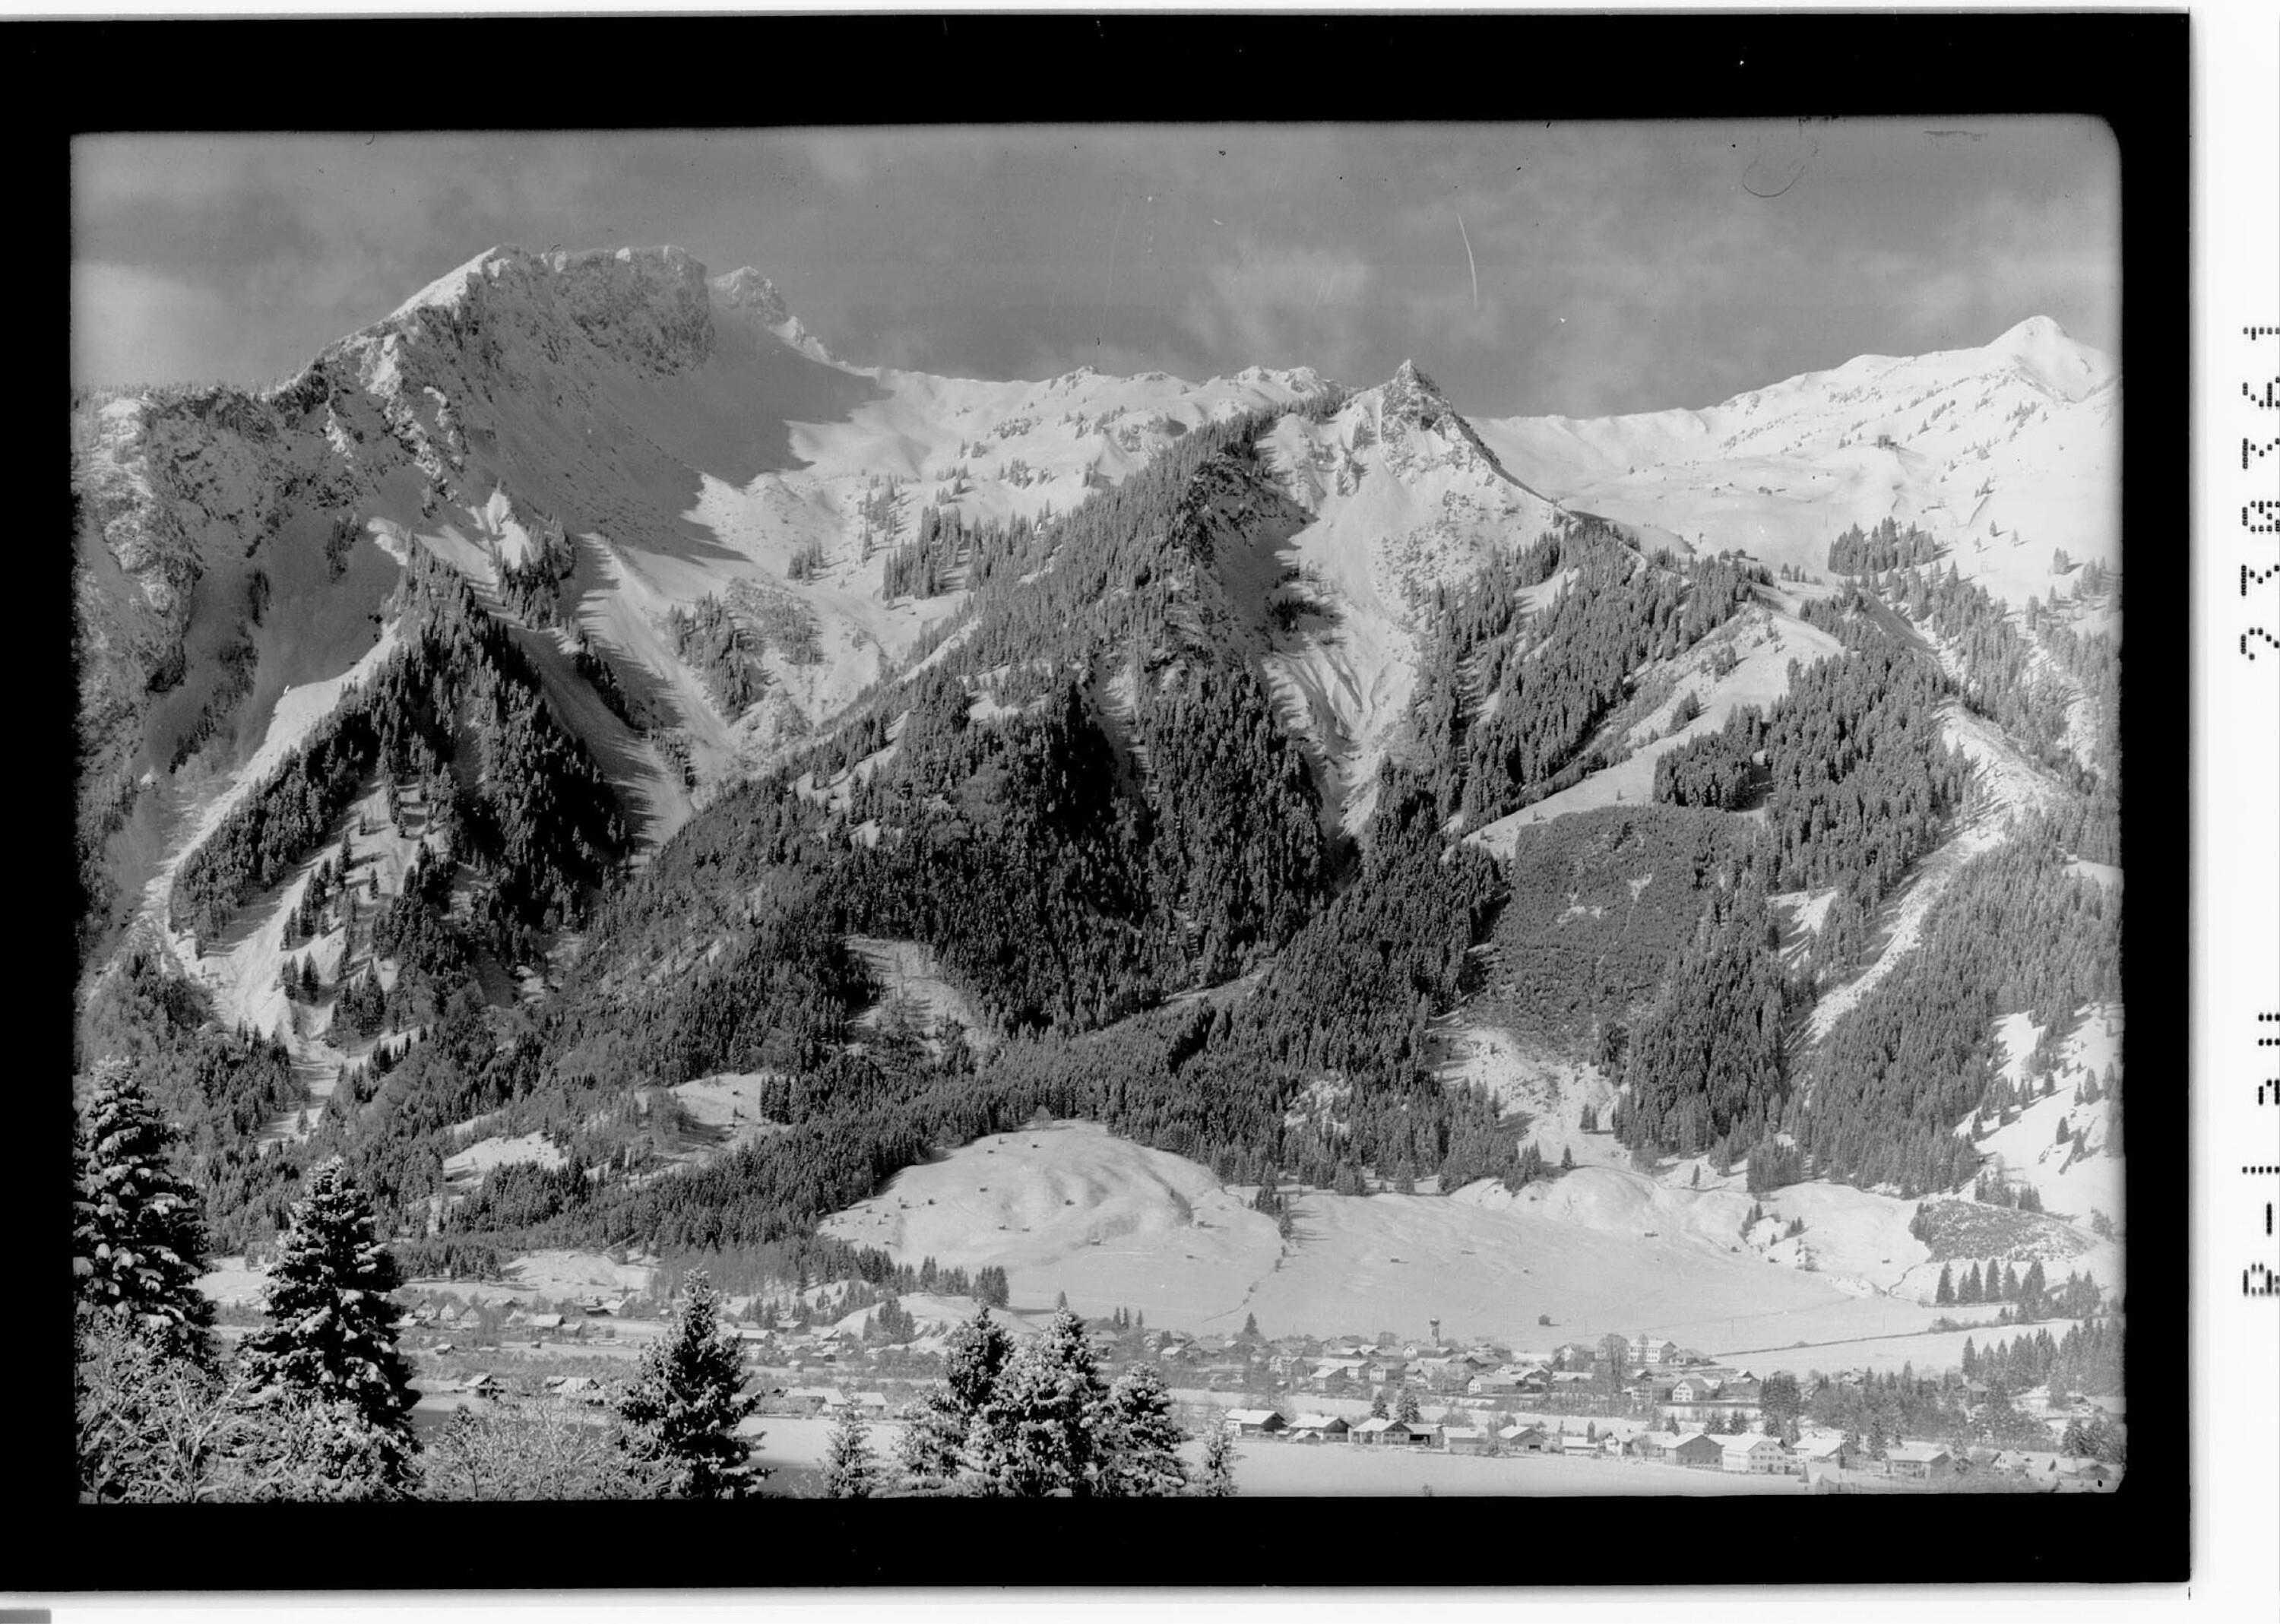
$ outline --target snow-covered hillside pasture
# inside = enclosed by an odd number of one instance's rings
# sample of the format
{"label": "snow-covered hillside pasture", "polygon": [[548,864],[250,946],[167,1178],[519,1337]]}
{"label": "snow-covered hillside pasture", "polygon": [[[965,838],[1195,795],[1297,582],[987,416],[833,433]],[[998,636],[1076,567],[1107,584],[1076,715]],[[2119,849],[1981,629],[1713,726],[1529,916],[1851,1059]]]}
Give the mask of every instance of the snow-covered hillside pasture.
{"label": "snow-covered hillside pasture", "polygon": [[451,1183],[465,1189],[472,1189],[493,1169],[508,1165],[534,1164],[551,1169],[564,1166],[565,1158],[559,1148],[540,1132],[479,1140],[445,1158],[445,1172]]}
{"label": "snow-covered hillside pasture", "polygon": [[[1615,1167],[1589,1166],[1515,1194],[1485,1181],[1444,1197],[1292,1192],[1296,1234],[1286,1246],[1243,1188],[1225,1188],[1200,1165],[1122,1140],[1090,1123],[1063,1122],[992,1136],[898,1175],[878,1195],[827,1220],[825,1231],[914,1263],[930,1255],[945,1266],[1005,1267],[1016,1306],[1050,1304],[1060,1291],[1081,1313],[1139,1307],[1152,1323],[1199,1330],[1238,1328],[1252,1312],[1267,1333],[1420,1324],[1437,1317],[1455,1334],[1527,1342],[1544,1336],[1537,1316],[1549,1313],[1559,1336],[1645,1329],[1704,1348],[1921,1331],[1936,1315],[1913,1298],[1880,1296],[1873,1281],[1777,1266],[1740,1234],[1751,1201],[1739,1182],[1698,1193]],[[1901,1240],[1906,1241],[1906,1206],[1887,1200]],[[1883,1198],[1852,1191],[1867,1211]]]}
{"label": "snow-covered hillside pasture", "polygon": [[1572,507],[1668,530],[1706,551],[1739,547],[1771,566],[1793,566],[1826,576],[1829,542],[1852,525],[1871,527],[1887,517],[1920,526],[1952,546],[1947,562],[2013,607],[2051,592],[2053,550],[2120,566],[2120,385],[2118,370],[2104,354],[2074,342],[2045,317],[2024,320],[1984,347],[1904,358],[1864,356],[1705,408],[1593,419],[1544,417],[1479,420],[1479,435],[1515,474]]}
{"label": "snow-covered hillside pasture", "polygon": [[[2110,1099],[2078,1105],[2075,1095],[2094,1079],[2102,1089],[2109,1066],[2118,1070],[2124,1014],[2119,1005],[2099,1005],[2090,1009],[2060,1046],[2053,1076],[2053,1092],[2024,1106],[2009,1126],[1996,1127],[1976,1141],[1992,1171],[2007,1185],[2034,1189],[2046,1212],[2088,1229],[2101,1212],[2119,1232],[2124,1228],[2122,1159],[2106,1151],[2114,1134]],[[2005,1017],[1998,1030],[2007,1057],[2002,1074],[2024,1089],[2030,1080],[2030,1060],[2045,1033],[2028,1015],[2016,1013]],[[2077,1131],[2075,1145],[2060,1142],[2057,1128],[2062,1123]]]}

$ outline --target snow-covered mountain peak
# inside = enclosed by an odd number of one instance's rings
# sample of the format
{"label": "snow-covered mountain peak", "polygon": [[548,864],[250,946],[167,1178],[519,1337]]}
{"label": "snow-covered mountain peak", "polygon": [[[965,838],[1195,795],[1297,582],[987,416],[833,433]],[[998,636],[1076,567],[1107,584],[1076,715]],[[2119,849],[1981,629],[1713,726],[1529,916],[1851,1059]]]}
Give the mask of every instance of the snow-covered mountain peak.
{"label": "snow-covered mountain peak", "polygon": [[1405,358],[1390,381],[1390,387],[1399,389],[1420,391],[1437,396],[1440,393],[1437,384],[1411,358]]}
{"label": "snow-covered mountain peak", "polygon": [[1452,409],[1435,381],[1411,359],[1405,359],[1391,379],[1381,387],[1380,396],[1385,412],[1429,428],[1436,427],[1444,417],[1452,414]]}
{"label": "snow-covered mountain peak", "polygon": [[743,266],[711,281],[710,286],[716,304],[729,309],[749,312],[771,326],[791,319],[790,312],[774,282],[751,266]]}
{"label": "snow-covered mountain peak", "polygon": [[1906,356],[1867,355],[1742,394],[1711,407],[1593,419],[1522,418],[1483,421],[1478,429],[1508,469],[1561,501],[1698,547],[1743,549],[1763,562],[1816,573],[1826,569],[1831,539],[1850,527],[1871,527],[1888,519],[1929,531],[1963,574],[2016,607],[2053,589],[2047,567],[2054,547],[2078,562],[2119,563],[2119,371],[2107,355],[2072,338],[2048,317],[2032,316],[1981,346]]}
{"label": "snow-covered mountain peak", "polygon": [[748,266],[712,280],[709,285],[715,311],[740,313],[768,329],[784,343],[816,360],[836,366],[836,359],[790,311],[779,289],[771,279]]}
{"label": "snow-covered mountain peak", "polygon": [[1465,479],[1493,484],[1516,486],[1531,496],[1539,495],[1517,481],[1467,419],[1448,401],[1431,377],[1410,359],[1406,359],[1389,381],[1360,394],[1355,401],[1366,411],[1384,443],[1384,465],[1399,478],[1412,481],[1431,467],[1460,472]]}
{"label": "snow-covered mountain peak", "polygon": [[2070,401],[2078,401],[2110,382],[2116,373],[2108,356],[2071,338],[2053,319],[2037,314],[2014,326],[1984,348],[1988,358],[2003,359],[2044,390]]}
{"label": "snow-covered mountain peak", "polygon": [[2015,350],[2022,347],[2047,343],[2054,340],[2065,340],[2068,336],[2061,327],[2053,319],[2040,314],[2022,319],[2008,329],[1987,347],[1993,350]]}
{"label": "snow-covered mountain peak", "polygon": [[381,322],[352,338],[380,341],[391,332],[449,333],[462,338],[511,333],[552,348],[572,326],[598,348],[645,370],[672,373],[702,362],[710,352],[713,336],[712,307],[703,264],[674,246],[535,253],[514,245],[502,245],[487,250],[423,289]]}
{"label": "snow-covered mountain peak", "polygon": [[[1318,394],[1329,386],[1328,381],[1314,367],[1304,366],[1288,368],[1274,368],[1254,365],[1244,368],[1227,380],[1212,380],[1248,386],[1266,386],[1303,397]],[[1167,374],[1153,373],[1143,376],[1161,379]]]}

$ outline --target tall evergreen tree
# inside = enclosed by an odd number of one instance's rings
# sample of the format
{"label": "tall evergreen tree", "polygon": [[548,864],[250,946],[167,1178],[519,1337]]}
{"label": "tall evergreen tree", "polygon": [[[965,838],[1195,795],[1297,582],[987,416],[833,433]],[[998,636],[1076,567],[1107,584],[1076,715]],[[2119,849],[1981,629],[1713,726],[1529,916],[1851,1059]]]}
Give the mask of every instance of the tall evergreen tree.
{"label": "tall evergreen tree", "polygon": [[632,1387],[618,1403],[618,1412],[633,1429],[635,1452],[669,1468],[667,1493],[673,1497],[703,1499],[737,1498],[748,1494],[766,1472],[748,1463],[749,1444],[737,1435],[736,1427],[759,1406],[759,1395],[742,1396],[742,1357],[734,1337],[720,1325],[720,1298],[705,1270],[689,1275],[682,1301],[664,1334],[645,1352]]}
{"label": "tall evergreen tree", "polygon": [[899,1447],[900,1463],[914,1486],[926,1491],[944,1489],[957,1479],[964,1464],[967,1437],[1013,1350],[1010,1337],[985,1307],[978,1307],[974,1315],[951,1331],[944,1355],[944,1379],[923,1393],[912,1412]]}
{"label": "tall evergreen tree", "polygon": [[90,1309],[150,1335],[165,1351],[210,1363],[212,1305],[196,1286],[204,1265],[204,1230],[193,1192],[168,1166],[166,1154],[177,1135],[149,1102],[131,1066],[113,1058],[96,1063],[93,1090],[77,1126],[73,1268],[79,1300]]}
{"label": "tall evergreen tree", "polygon": [[1943,1263],[1937,1287],[1935,1301],[1937,1305],[1953,1305],[1956,1301],[1956,1294],[1950,1265]]}
{"label": "tall evergreen tree", "polygon": [[868,1443],[868,1428],[859,1407],[851,1403],[842,1405],[827,1444],[825,1491],[833,1497],[873,1497],[879,1476],[879,1467]]}
{"label": "tall evergreen tree", "polygon": [[1172,1420],[1168,1395],[1152,1367],[1137,1365],[1111,1388],[1103,1384],[1079,1317],[1063,1311],[1036,1334],[1013,1345],[998,1323],[981,1314],[954,1330],[946,1349],[944,1379],[924,1394],[912,1411],[899,1453],[913,1486],[923,1491],[1003,1496],[1139,1497],[1182,1493],[1188,1478],[1176,1451],[1185,1436]]}
{"label": "tall evergreen tree", "polygon": [[1064,1491],[1081,1497],[1091,1494],[1103,1443],[1096,1428],[1106,1391],[1078,1318],[1068,1311],[1057,1311],[1039,1331],[1021,1342],[1006,1360],[968,1440],[968,1459],[984,1494],[1033,1498]]}
{"label": "tall evergreen tree", "polygon": [[2045,1311],[2048,1289],[2045,1274],[2040,1258],[2032,1259],[2019,1288],[2018,1299],[2023,1311],[2037,1317]]}
{"label": "tall evergreen tree", "polygon": [[265,1289],[265,1326],[246,1339],[243,1354],[256,1386],[276,1400],[310,1402],[327,1412],[338,1430],[334,1444],[342,1474],[356,1477],[371,1495],[390,1497],[407,1488],[414,1449],[410,1416],[416,1397],[392,1327],[397,1312],[390,1296],[402,1283],[397,1264],[379,1240],[371,1205],[335,1156],[313,1168],[278,1241]]}
{"label": "tall evergreen tree", "polygon": [[1170,1396],[1154,1366],[1140,1362],[1132,1366],[1111,1385],[1102,1407],[1099,1428],[1102,1443],[1097,1492],[1105,1497],[1124,1497],[1170,1496],[1183,1493],[1188,1482],[1187,1467],[1177,1452],[1186,1435],[1172,1417]]}

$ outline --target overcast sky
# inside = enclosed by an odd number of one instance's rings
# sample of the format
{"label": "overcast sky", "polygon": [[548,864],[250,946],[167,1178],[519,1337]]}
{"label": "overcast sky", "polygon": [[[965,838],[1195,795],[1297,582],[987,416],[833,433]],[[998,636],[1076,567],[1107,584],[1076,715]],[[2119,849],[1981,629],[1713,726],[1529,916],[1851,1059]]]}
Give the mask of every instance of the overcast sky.
{"label": "overcast sky", "polygon": [[1045,377],[1084,365],[1201,378],[1254,365],[1310,365],[1346,383],[1375,383],[1412,357],[1468,412],[1584,414],[1700,405],[1862,352],[1907,353],[1983,343],[2021,319],[2043,313],[2083,342],[2119,353],[2118,164],[2102,124],[2035,119],[1931,130],[1920,122],[1444,126],[1234,126],[406,137],[101,137],[74,147],[73,362],[77,381],[266,380],[291,373],[331,340],[381,317],[431,280],[501,242],[536,250],[677,242],[718,273],[749,263],[775,280],[793,311],[842,358],[974,377]]}

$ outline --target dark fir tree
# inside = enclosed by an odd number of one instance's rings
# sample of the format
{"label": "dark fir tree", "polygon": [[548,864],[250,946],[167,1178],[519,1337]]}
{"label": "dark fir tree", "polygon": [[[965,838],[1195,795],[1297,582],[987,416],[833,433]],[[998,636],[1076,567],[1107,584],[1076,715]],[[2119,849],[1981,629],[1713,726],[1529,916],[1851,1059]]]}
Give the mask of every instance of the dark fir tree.
{"label": "dark fir tree", "polygon": [[873,1497],[879,1482],[879,1468],[868,1442],[868,1428],[859,1405],[851,1403],[842,1405],[827,1444],[825,1469],[825,1490],[831,1497]]}
{"label": "dark fir tree", "polygon": [[312,1404],[328,1415],[336,1428],[333,1446],[343,1476],[353,1476],[372,1495],[389,1497],[408,1487],[414,1449],[410,1414],[416,1397],[393,1330],[397,1310],[390,1297],[402,1284],[397,1262],[381,1243],[370,1203],[335,1156],[314,1166],[278,1241],[265,1289],[264,1325],[244,1341],[244,1357],[255,1385],[273,1400]]}
{"label": "dark fir tree", "polygon": [[1094,1493],[1105,1442],[1098,1428],[1106,1392],[1079,1320],[1067,1311],[1057,1311],[1039,1331],[1022,1340],[1005,1363],[968,1439],[968,1458],[981,1492],[996,1497],[1036,1497],[1063,1492],[1082,1497]]}
{"label": "dark fir tree", "polygon": [[914,1488],[936,1492],[953,1486],[965,1463],[967,1438],[1012,1351],[1011,1339],[1002,1326],[982,1307],[951,1332],[944,1350],[943,1379],[923,1392],[913,1409],[899,1447],[901,1465]]}
{"label": "dark fir tree", "polygon": [[736,1429],[759,1406],[759,1394],[741,1397],[742,1360],[736,1341],[720,1323],[720,1300],[705,1270],[692,1271],[685,1282],[683,1300],[663,1334],[645,1352],[632,1386],[618,1403],[618,1412],[632,1429],[634,1447],[640,1457],[668,1468],[667,1494],[678,1498],[718,1499],[743,1497],[766,1472],[748,1463],[749,1445]]}
{"label": "dark fir tree", "polygon": [[150,1104],[134,1071],[124,1060],[111,1058],[96,1063],[93,1090],[79,1120],[73,1267],[79,1300],[93,1312],[146,1334],[165,1351],[208,1363],[213,1305],[196,1286],[204,1265],[204,1232],[195,1197],[166,1161],[175,1133]]}
{"label": "dark fir tree", "polygon": [[1188,1471],[1177,1451],[1187,1436],[1172,1417],[1170,1395],[1153,1366],[1136,1362],[1111,1385],[1100,1411],[1101,1456],[1096,1493],[1109,1497],[1164,1497],[1182,1494],[1188,1486]]}

